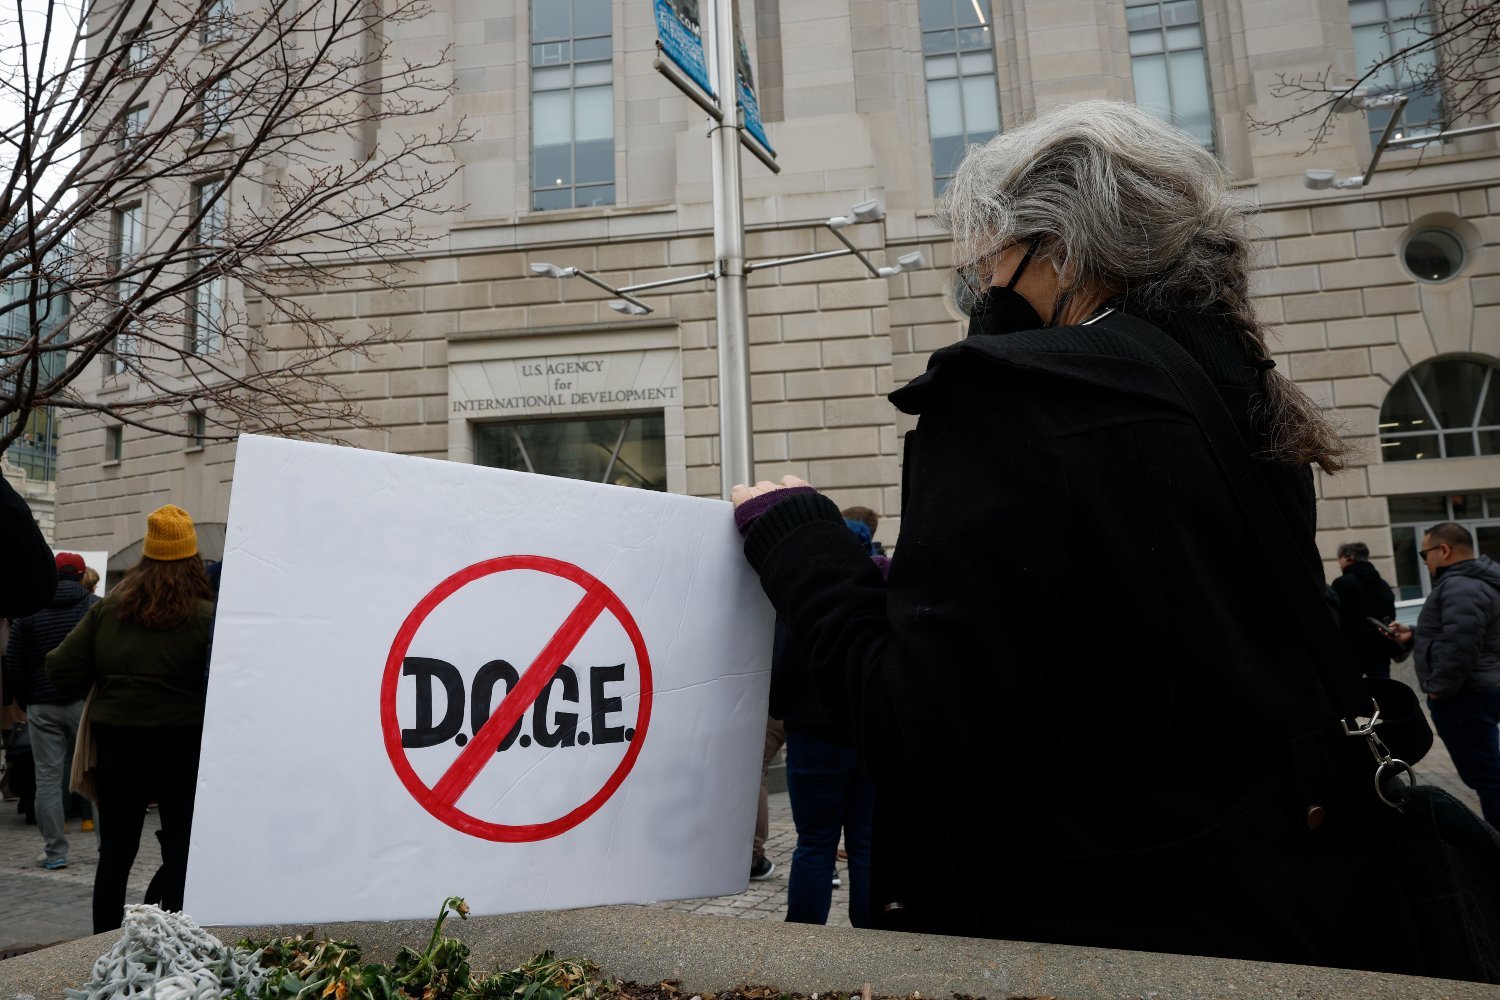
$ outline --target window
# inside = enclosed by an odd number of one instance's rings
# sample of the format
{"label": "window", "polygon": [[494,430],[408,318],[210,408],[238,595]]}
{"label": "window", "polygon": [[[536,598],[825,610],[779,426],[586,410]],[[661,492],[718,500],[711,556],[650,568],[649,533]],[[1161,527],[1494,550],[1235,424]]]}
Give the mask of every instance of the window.
{"label": "window", "polygon": [[[1419,44],[1433,36],[1435,27],[1424,0],[1350,0],[1350,11],[1357,74],[1362,75],[1379,64],[1382,68],[1363,85],[1372,95],[1399,92],[1409,97],[1401,123],[1393,138],[1439,133],[1445,125],[1441,94],[1436,82],[1438,68],[1436,47]],[[1372,147],[1377,143],[1389,120],[1391,112],[1385,108],[1368,111]],[[1415,45],[1417,49],[1397,59],[1391,56]]]}
{"label": "window", "polygon": [[1126,15],[1136,105],[1191,134],[1206,148],[1214,149],[1213,113],[1200,10],[1198,0],[1150,0],[1127,4]]}
{"label": "window", "polygon": [[1001,125],[989,0],[920,0],[929,131],[935,194],[942,194],[969,144],[986,142],[1000,131]]}
{"label": "window", "polygon": [[121,460],[123,448],[123,427],[119,426],[106,427],[105,438],[105,462],[116,462]]}
{"label": "window", "polygon": [[1422,598],[1430,589],[1431,582],[1424,570],[1418,554],[1422,535],[1435,524],[1450,521],[1462,524],[1474,535],[1477,553],[1500,560],[1500,492],[1387,497],[1390,516],[1394,558],[1397,574],[1396,587],[1398,601]]}
{"label": "window", "polygon": [[615,193],[611,10],[609,0],[534,0],[532,7],[532,210],[543,210],[615,204]]}
{"label": "window", "polygon": [[152,53],[149,23],[143,24],[127,33],[124,39],[125,54],[124,69],[127,74],[136,74],[146,72]]}
{"label": "window", "polygon": [[209,44],[226,39],[232,34],[234,6],[233,0],[210,0],[200,28],[200,41],[204,44]]}
{"label": "window", "polygon": [[200,214],[194,232],[195,251],[201,260],[199,279],[189,291],[187,350],[196,354],[207,354],[219,350],[226,297],[227,278],[221,273],[203,274],[204,269],[217,267],[217,262],[212,259],[223,246],[227,214],[221,179],[198,181],[193,186],[192,212]]}
{"label": "window", "polygon": [[[126,272],[136,263],[142,253],[144,237],[142,221],[142,206],[137,204],[116,209],[113,214],[111,271],[118,275],[115,282],[116,301],[130,308],[135,308],[131,301],[139,285],[139,278]],[[127,358],[136,354],[138,348],[137,339],[130,331],[134,323],[127,321],[115,337],[106,361],[106,374],[118,374],[128,369]]]}
{"label": "window", "polygon": [[[57,458],[58,422],[54,407],[43,406],[30,410],[23,424],[20,434],[6,451],[4,457],[6,463],[21,468],[29,479],[36,481],[55,481],[57,472]],[[0,434],[8,432],[13,425],[15,414],[0,417]]]}
{"label": "window", "polygon": [[554,419],[520,423],[492,423],[476,425],[476,460],[479,465],[662,491],[666,490],[664,415],[658,412],[625,416]]}
{"label": "window", "polygon": [[1451,278],[1461,270],[1466,258],[1464,244],[1455,234],[1445,229],[1423,229],[1410,236],[1402,247],[1402,260],[1409,272],[1421,282],[1440,282]]}
{"label": "window", "polygon": [[1391,388],[1382,407],[1379,426],[1383,461],[1387,462],[1500,454],[1500,385],[1494,377],[1496,368],[1476,361],[1447,359],[1425,363],[1405,375]]}
{"label": "window", "polygon": [[145,131],[148,118],[148,105],[140,105],[129,109],[121,120],[117,141],[117,145],[121,152],[126,151],[139,140]]}
{"label": "window", "polygon": [[206,415],[199,411],[193,411],[189,413],[188,428],[191,435],[189,449],[201,449],[205,446],[206,426]]}
{"label": "window", "polygon": [[227,125],[231,111],[232,94],[230,80],[221,77],[215,80],[205,89],[202,100],[202,113],[199,123],[199,138],[205,142],[218,137]]}

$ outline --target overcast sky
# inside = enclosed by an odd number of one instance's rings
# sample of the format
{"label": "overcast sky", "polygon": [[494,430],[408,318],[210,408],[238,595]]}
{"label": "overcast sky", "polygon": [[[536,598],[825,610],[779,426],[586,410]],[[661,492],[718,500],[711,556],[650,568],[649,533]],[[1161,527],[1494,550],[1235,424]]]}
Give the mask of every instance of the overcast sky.
{"label": "overcast sky", "polygon": [[[20,49],[22,18],[25,24],[30,61],[33,66],[39,57],[48,6],[45,0],[0,0],[0,75],[6,86],[0,86],[0,131],[8,131],[19,121],[22,105],[10,87],[18,84],[21,53]],[[58,0],[53,5],[54,31],[62,31],[62,36],[54,40],[54,50],[48,55],[54,72],[60,64],[56,47],[61,47],[64,56],[75,32],[81,4],[79,0]],[[0,162],[7,170],[14,163],[14,149],[0,146]]]}

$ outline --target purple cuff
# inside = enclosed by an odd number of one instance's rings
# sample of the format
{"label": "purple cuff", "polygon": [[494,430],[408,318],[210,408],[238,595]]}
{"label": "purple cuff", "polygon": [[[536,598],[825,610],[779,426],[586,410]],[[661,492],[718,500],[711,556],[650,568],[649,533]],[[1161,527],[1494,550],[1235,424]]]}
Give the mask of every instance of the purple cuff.
{"label": "purple cuff", "polygon": [[734,512],[736,526],[742,537],[746,536],[757,519],[778,503],[795,495],[816,493],[815,489],[809,486],[781,488],[756,496],[737,507]]}

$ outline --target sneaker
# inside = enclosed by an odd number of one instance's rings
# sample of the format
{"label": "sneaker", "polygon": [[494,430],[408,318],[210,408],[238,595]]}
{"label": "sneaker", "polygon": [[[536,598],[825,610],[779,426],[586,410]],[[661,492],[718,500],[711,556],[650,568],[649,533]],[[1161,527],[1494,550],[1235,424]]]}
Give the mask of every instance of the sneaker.
{"label": "sneaker", "polygon": [[836,870],[832,878],[832,885],[835,889],[841,886],[841,879]]}
{"label": "sneaker", "polygon": [[775,870],[775,865],[765,855],[752,860],[750,871],[750,881],[760,881],[768,879],[772,876]]}
{"label": "sneaker", "polygon": [[81,831],[86,833],[95,831],[95,825],[93,820],[89,819],[84,819],[79,827]]}
{"label": "sneaker", "polygon": [[66,858],[45,859],[40,866],[47,870],[54,871],[64,869],[68,867],[68,862]]}

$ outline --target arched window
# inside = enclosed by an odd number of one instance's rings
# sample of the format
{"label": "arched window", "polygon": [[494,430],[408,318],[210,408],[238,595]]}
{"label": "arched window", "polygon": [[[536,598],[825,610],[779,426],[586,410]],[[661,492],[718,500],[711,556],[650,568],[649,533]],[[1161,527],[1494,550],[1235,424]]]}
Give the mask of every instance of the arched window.
{"label": "arched window", "polygon": [[1383,460],[1387,462],[1500,454],[1500,380],[1495,379],[1496,367],[1474,360],[1444,359],[1426,363],[1410,371],[1393,386],[1382,407],[1379,426]]}

